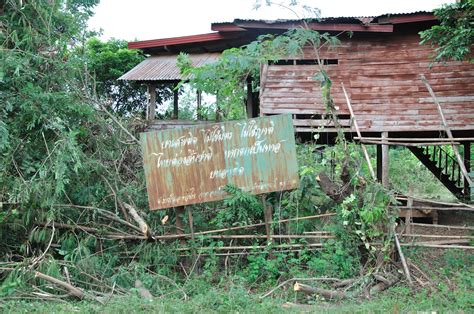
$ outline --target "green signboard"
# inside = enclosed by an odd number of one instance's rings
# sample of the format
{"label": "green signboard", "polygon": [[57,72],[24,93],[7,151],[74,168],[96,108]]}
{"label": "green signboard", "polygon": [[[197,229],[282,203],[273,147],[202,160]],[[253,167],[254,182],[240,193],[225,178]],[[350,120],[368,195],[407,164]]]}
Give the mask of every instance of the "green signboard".
{"label": "green signboard", "polygon": [[253,194],[297,188],[299,183],[294,132],[291,115],[277,115],[246,120],[207,124],[191,127],[142,133],[141,141],[150,209],[160,209],[224,199],[227,195],[223,188],[229,183]]}

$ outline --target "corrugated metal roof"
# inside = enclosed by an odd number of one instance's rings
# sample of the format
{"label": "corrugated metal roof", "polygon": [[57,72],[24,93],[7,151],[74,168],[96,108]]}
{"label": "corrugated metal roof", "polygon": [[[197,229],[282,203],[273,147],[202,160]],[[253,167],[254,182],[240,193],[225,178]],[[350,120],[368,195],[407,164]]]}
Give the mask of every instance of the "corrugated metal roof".
{"label": "corrugated metal roof", "polygon": [[232,22],[220,22],[212,23],[213,27],[236,25],[234,24],[253,22],[268,24],[279,24],[296,23],[304,21],[307,22],[314,22],[322,24],[331,24],[335,23],[340,24],[357,24],[366,20],[369,19],[375,20],[380,18],[393,17],[405,17],[421,15],[433,15],[433,13],[429,11],[415,11],[417,12],[401,13],[388,13],[376,16],[352,16],[330,17],[313,18],[301,19],[282,19],[270,20],[248,19],[236,19]]}
{"label": "corrugated metal roof", "polygon": [[[171,55],[150,56],[118,79],[121,80],[150,81],[170,81],[181,80],[182,78],[180,71],[176,64],[177,60],[177,54]],[[189,54],[189,58],[194,66],[201,66],[216,61],[219,57],[221,53],[202,53],[198,54]]]}

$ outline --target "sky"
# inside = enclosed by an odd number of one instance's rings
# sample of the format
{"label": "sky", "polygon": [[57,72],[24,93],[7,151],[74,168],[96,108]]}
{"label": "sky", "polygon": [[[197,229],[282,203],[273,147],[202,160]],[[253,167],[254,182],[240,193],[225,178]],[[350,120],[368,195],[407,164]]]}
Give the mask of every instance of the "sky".
{"label": "sky", "polygon": [[[110,38],[124,39],[128,41],[154,39],[199,34],[211,32],[211,22],[230,22],[237,18],[242,19],[295,19],[310,16],[303,9],[296,9],[296,13],[277,5],[269,7],[264,5],[258,10],[253,9],[257,0],[101,0],[100,4],[96,7],[95,14],[89,22],[89,29],[102,30],[101,39],[106,40]],[[357,16],[375,16],[387,13],[406,13],[418,11],[429,11],[451,1],[446,0],[314,0],[299,0],[300,4],[320,9],[322,17]],[[275,0],[274,2],[289,4],[288,0]],[[261,0],[264,4],[266,0]]]}

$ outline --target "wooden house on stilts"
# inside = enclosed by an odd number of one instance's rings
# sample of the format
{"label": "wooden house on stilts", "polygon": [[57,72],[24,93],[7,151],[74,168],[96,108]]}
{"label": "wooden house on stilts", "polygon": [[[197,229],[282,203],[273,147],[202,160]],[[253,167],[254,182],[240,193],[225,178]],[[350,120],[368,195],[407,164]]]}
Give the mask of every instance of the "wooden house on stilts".
{"label": "wooden house on stilts", "polygon": [[[471,144],[474,140],[474,65],[467,62],[432,63],[434,50],[427,45],[421,45],[418,33],[438,23],[431,12],[417,12],[408,14],[390,14],[374,17],[355,18],[351,17],[327,18],[303,23],[311,29],[336,34],[347,31],[354,32],[352,37],[342,36],[340,45],[332,49],[322,49],[320,55],[333,82],[332,94],[336,105],[336,113],[347,138],[377,146],[377,177],[386,183],[388,172],[387,150],[389,145],[401,145],[406,147],[458,198],[469,198],[471,194]],[[314,140],[314,132],[321,134],[317,141],[331,144],[335,138],[335,128],[326,115],[326,109],[322,102],[319,83],[312,78],[318,70],[313,49],[306,49],[303,55],[297,58],[264,64],[260,74],[260,95],[249,94],[246,101],[248,116],[287,114],[292,114],[296,135],[302,140]],[[181,79],[176,63],[177,54],[187,52],[195,65],[203,64],[216,60],[224,49],[241,46],[254,40],[260,35],[269,33],[278,34],[303,25],[302,20],[280,20],[272,21],[250,20],[235,20],[231,23],[212,23],[213,33],[129,43],[129,48],[143,50],[149,57],[129,72],[123,75],[120,79],[141,81],[149,86],[150,94],[149,119],[154,118],[154,84],[166,82],[175,83]],[[182,120],[167,121],[160,120],[151,122],[156,126],[177,126],[190,123]],[[175,93],[174,118],[178,118],[178,101]],[[457,149],[448,151],[442,147],[453,143]],[[345,97],[342,84],[347,92],[349,101]]]}

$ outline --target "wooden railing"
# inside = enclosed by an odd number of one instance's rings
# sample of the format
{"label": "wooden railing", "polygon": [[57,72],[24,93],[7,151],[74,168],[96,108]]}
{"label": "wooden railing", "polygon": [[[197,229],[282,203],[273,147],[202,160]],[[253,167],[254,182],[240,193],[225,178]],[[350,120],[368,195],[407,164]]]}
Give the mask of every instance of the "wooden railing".
{"label": "wooden railing", "polygon": [[441,146],[424,146],[423,149],[425,155],[427,155],[430,160],[435,163],[442,173],[448,176],[449,180],[453,182],[457,187],[462,188],[463,186],[463,177],[460,166],[455,157],[453,153],[451,153],[447,150]]}

